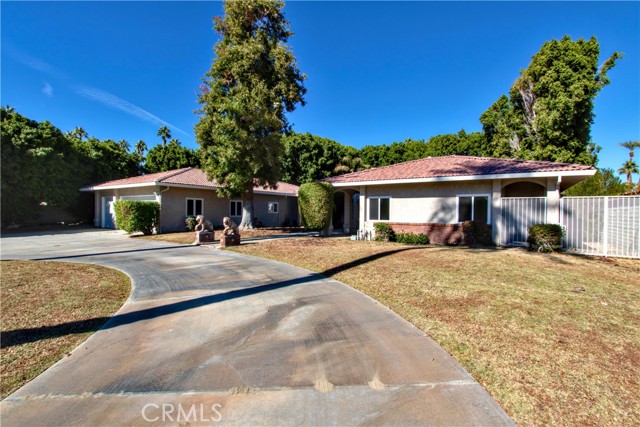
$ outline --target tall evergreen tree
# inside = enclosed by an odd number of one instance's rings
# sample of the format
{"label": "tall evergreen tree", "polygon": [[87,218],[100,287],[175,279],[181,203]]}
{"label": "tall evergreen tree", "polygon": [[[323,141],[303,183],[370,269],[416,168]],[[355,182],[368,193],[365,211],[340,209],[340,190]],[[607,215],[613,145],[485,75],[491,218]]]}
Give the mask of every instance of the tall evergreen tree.
{"label": "tall evergreen tree", "polygon": [[293,111],[298,103],[304,104],[303,96],[307,92],[302,83],[306,77],[301,73],[291,50],[285,43],[292,34],[283,13],[284,3],[280,1],[262,0],[227,0],[224,5],[224,17],[214,18],[214,26],[220,38],[215,47],[215,59],[201,86],[199,120],[195,128],[196,138],[203,150],[203,168],[209,176],[225,186],[218,191],[224,196],[242,197],[244,202],[241,229],[253,228],[253,185],[275,187],[281,176],[280,160],[284,150],[281,136],[289,132],[291,128],[284,113]]}
{"label": "tall evergreen tree", "polygon": [[587,41],[580,39],[573,41],[568,35],[561,39],[544,43],[540,51],[533,56],[528,68],[523,70],[511,88],[509,97],[501,96],[480,118],[485,135],[496,156],[578,163],[592,165],[596,163],[597,147],[590,140],[590,127],[594,119],[593,107],[595,98],[600,90],[610,82],[607,73],[622,55],[616,51],[598,67],[599,45],[595,37]]}

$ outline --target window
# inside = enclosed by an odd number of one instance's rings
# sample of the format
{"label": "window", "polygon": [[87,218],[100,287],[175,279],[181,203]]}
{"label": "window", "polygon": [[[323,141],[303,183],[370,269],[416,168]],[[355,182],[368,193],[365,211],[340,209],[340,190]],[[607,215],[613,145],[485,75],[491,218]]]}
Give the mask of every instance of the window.
{"label": "window", "polygon": [[193,199],[187,198],[186,201],[186,215],[189,216],[193,216],[202,215],[203,213],[203,199]]}
{"label": "window", "polygon": [[490,224],[489,197],[488,195],[462,195],[458,197],[458,222],[473,221]]}
{"label": "window", "polygon": [[269,202],[268,205],[268,213],[277,214],[279,211],[279,203],[277,202]]}
{"label": "window", "polygon": [[369,220],[390,220],[390,197],[376,197],[374,198],[369,198]]}
{"label": "window", "polygon": [[242,201],[235,200],[231,200],[230,203],[230,216],[233,217],[241,217],[242,215]]}

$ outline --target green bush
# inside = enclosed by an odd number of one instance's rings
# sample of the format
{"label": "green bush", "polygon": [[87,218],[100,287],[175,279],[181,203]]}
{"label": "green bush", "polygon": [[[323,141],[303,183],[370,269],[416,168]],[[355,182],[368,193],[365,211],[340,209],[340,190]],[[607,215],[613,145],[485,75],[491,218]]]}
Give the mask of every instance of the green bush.
{"label": "green bush", "polygon": [[464,243],[468,245],[479,244],[486,246],[493,245],[493,242],[491,228],[488,224],[481,222],[469,221],[465,221],[462,226],[463,228],[464,239]]}
{"label": "green bush", "polygon": [[374,223],[375,235],[375,241],[384,241],[388,242],[391,241],[395,241],[395,233],[392,227],[387,223],[380,222]]}
{"label": "green bush", "polygon": [[395,234],[395,238],[396,242],[408,244],[418,244],[425,245],[430,243],[429,237],[425,234],[419,234],[408,232],[399,232]]}
{"label": "green bush", "polygon": [[197,223],[196,217],[192,216],[188,216],[185,220],[185,225],[188,231],[194,231]]}
{"label": "green bush", "polygon": [[129,233],[137,232],[139,231],[146,235],[152,234],[154,229],[158,224],[160,213],[160,208],[159,203],[155,202],[127,200],[119,200],[114,205],[116,215],[115,222],[117,227]]}
{"label": "green bush", "polygon": [[528,247],[529,251],[548,252],[559,252],[561,249],[562,238],[564,235],[564,229],[559,224],[537,224],[529,227],[529,235],[527,241],[529,246]]}
{"label": "green bush", "polygon": [[300,185],[298,193],[298,203],[301,222],[304,227],[309,230],[325,230],[329,228],[331,223],[334,205],[334,191],[333,187],[330,183],[322,182],[313,182]]}

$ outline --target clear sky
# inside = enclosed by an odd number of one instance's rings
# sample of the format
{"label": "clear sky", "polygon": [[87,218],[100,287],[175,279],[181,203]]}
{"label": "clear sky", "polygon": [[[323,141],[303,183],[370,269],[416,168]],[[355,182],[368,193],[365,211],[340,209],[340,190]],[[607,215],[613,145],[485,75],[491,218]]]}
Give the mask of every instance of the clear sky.
{"label": "clear sky", "polygon": [[[293,1],[286,3],[285,14],[295,35],[289,40],[302,71],[308,75],[306,103],[289,116],[296,132],[309,132],[358,148],[408,139],[426,139],[437,134],[480,131],[479,116],[509,87],[545,41],[569,34],[572,38],[596,36],[601,45],[601,62],[617,49],[625,56],[609,73],[611,82],[596,99],[592,139],[602,147],[599,166],[618,169],[628,157],[628,151],[617,144],[623,141],[640,139],[640,2],[313,2]],[[78,126],[100,139],[127,140],[132,146],[141,138],[151,147],[161,141],[156,130],[165,124],[184,145],[195,149],[194,131],[197,89],[212,60],[216,38],[211,18],[222,13],[221,2],[1,2],[1,101],[34,120],[48,120],[66,132]]]}

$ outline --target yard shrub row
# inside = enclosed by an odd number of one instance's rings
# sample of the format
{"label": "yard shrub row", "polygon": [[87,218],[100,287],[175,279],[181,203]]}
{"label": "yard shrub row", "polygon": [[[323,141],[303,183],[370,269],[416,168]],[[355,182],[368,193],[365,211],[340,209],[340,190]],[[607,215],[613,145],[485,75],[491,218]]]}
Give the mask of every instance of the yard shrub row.
{"label": "yard shrub row", "polygon": [[426,234],[406,232],[399,232],[395,234],[396,242],[408,244],[420,244],[425,245],[430,243],[430,239]]}
{"label": "yard shrub row", "polygon": [[408,232],[395,232],[389,224],[382,222],[374,223],[375,237],[375,241],[395,242],[409,244],[429,244],[431,239],[425,234],[419,234]]}
{"label": "yard shrub row", "polygon": [[114,205],[116,217],[115,220],[117,227],[129,233],[137,232],[141,232],[146,235],[152,234],[154,229],[159,224],[160,208],[159,203],[146,201],[122,200],[118,200]]}
{"label": "yard shrub row", "polygon": [[531,251],[544,252],[557,252],[561,251],[561,246],[562,238],[564,235],[564,231],[563,227],[557,224],[537,224],[529,227],[529,235],[527,240],[528,244],[528,249]]}

